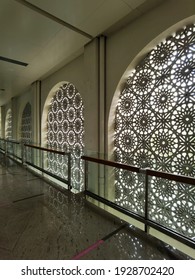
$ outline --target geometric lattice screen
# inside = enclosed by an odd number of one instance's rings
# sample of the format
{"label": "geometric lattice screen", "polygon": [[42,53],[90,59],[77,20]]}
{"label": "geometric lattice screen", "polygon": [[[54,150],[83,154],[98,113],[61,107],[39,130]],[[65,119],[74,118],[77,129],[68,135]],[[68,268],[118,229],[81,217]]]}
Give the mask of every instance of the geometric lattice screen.
{"label": "geometric lattice screen", "polygon": [[[82,190],[83,186],[83,167],[80,158],[83,152],[84,147],[84,143],[83,139],[84,135],[84,131],[83,104],[81,96],[73,84],[68,83],[61,86],[53,97],[48,111],[48,118],[47,143],[48,147],[66,152],[71,152],[71,183],[72,187],[78,190]],[[48,167],[49,171],[63,178],[66,178],[67,172],[68,167],[66,162],[62,164],[59,156],[54,156],[51,154],[48,160]]]}
{"label": "geometric lattice screen", "polygon": [[11,109],[8,109],[6,116],[5,123],[5,138],[8,139],[12,139],[12,113]]}
{"label": "geometric lattice screen", "polygon": [[22,114],[21,129],[21,141],[25,143],[30,143],[32,139],[32,120],[31,111],[31,107],[30,103],[27,103]]}
{"label": "geometric lattice screen", "polygon": [[[157,170],[185,175],[195,177],[195,25],[189,25],[168,38],[156,46],[137,66],[127,79],[126,84],[120,95],[116,110],[115,121],[115,160],[119,162],[137,166],[142,168],[147,167]],[[152,177],[150,179],[150,204],[149,211],[150,219],[169,227],[192,238],[195,238],[195,187]],[[144,211],[144,191],[143,176],[124,171],[116,172],[116,203],[130,210],[143,215]]]}

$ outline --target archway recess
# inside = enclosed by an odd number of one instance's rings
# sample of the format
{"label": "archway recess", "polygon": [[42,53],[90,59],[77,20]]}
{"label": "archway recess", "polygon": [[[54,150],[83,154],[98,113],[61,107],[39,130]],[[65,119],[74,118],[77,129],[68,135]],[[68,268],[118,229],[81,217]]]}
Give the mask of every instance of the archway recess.
{"label": "archway recess", "polygon": [[[46,121],[47,126],[42,130],[46,131],[44,141],[46,142],[47,146],[53,149],[71,153],[71,172],[72,174],[71,179],[73,188],[79,191],[83,189],[83,168],[82,163],[80,158],[83,152],[84,147],[84,143],[83,139],[84,135],[84,119],[83,110],[84,108],[82,98],[80,94],[76,88],[72,83],[64,82],[54,87],[48,95],[48,99],[45,106],[45,111],[43,117],[47,116],[45,121]],[[62,162],[62,157],[57,156],[55,157],[51,154],[48,158],[48,167],[49,171],[63,178],[67,177],[68,167],[66,162]]]}
{"label": "archway recess", "polygon": [[[195,24],[189,24],[161,41],[144,57],[140,60],[136,66],[129,72],[125,82],[116,93],[115,100],[116,105],[115,109],[115,114],[112,125],[114,129],[112,145],[114,149],[113,156],[115,161],[144,168],[148,167],[152,169],[195,177],[195,171],[195,53]],[[194,200],[195,190],[194,186],[190,186],[157,178],[150,177],[150,200],[149,215],[151,219],[163,225],[168,226],[177,231],[190,237],[194,238],[195,234],[194,223],[195,219],[194,214],[195,209]],[[129,172],[119,171],[115,173],[115,202],[131,211],[143,215],[144,211],[144,182],[143,175],[139,175]]]}

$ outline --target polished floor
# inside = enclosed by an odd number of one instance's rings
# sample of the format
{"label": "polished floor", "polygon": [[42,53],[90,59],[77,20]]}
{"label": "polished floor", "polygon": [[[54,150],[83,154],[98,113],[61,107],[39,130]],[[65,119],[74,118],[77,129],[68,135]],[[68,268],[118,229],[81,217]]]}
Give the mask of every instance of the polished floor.
{"label": "polished floor", "polygon": [[10,161],[5,164],[1,156],[0,167],[0,259],[11,260],[23,259],[28,260],[38,259],[47,260],[69,260],[73,259],[106,260],[113,259],[118,260],[159,259],[189,259],[189,257],[158,240],[149,236],[132,226],[128,225],[123,221],[107,213],[88,202],[82,194],[74,194],[64,190],[63,192],[53,186],[20,166]]}

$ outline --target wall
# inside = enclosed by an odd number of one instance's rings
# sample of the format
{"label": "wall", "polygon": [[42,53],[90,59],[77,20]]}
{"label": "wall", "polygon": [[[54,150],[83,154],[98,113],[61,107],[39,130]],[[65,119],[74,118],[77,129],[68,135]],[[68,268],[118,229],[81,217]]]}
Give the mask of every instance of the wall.
{"label": "wall", "polygon": [[[41,84],[36,83],[31,86],[31,90],[16,98],[15,103],[17,107],[16,113],[17,115],[17,123],[15,120],[16,129],[13,136],[19,138],[18,132],[22,109],[28,101],[32,104],[33,117],[34,123],[34,142],[39,143],[41,130],[40,126],[44,105],[48,95],[52,88],[58,83],[62,81],[70,82],[74,84],[82,96],[85,108],[84,112],[85,122],[85,146],[87,150],[102,152],[107,152],[107,147],[106,143],[109,134],[113,136],[109,126],[107,132],[108,121],[113,125],[114,110],[121,87],[129,71],[143,55],[149,51],[156,43],[173,30],[163,32],[175,24],[195,14],[195,4],[194,0],[164,0],[162,4],[130,23],[120,30],[112,34],[107,36],[106,45],[106,52],[105,67],[100,66],[100,60],[102,64],[100,48],[100,38],[95,39],[84,47],[83,54],[78,57],[58,71],[46,78],[41,80]],[[101,74],[106,68],[106,80],[101,79]],[[8,105],[2,110],[6,113]],[[192,22],[192,19],[187,19],[186,22]],[[111,116],[109,120],[110,111],[111,107]],[[183,25],[183,22],[177,25]]]}
{"label": "wall", "polygon": [[[176,28],[172,25],[183,26],[184,23],[191,23],[192,19],[185,19],[195,14],[195,0],[169,0],[162,3],[162,4],[128,25],[118,32],[107,38],[107,93],[108,95],[107,110],[109,110],[113,95],[120,80],[125,71],[136,56],[140,55],[136,60],[140,60],[142,56],[148,52],[164,37],[171,33]],[[167,32],[165,31],[171,29]]]}
{"label": "wall", "polygon": [[[106,121],[108,124],[108,146],[112,145],[113,139],[113,126],[115,111],[119,95],[127,77],[129,72],[133,69],[140,60],[144,56],[158,43],[164,38],[171,34],[180,27],[184,26],[186,24],[195,22],[195,1],[191,0],[169,0],[162,3],[162,4],[136,20],[111,36],[107,38],[107,86],[106,90],[107,94],[106,114]],[[112,152],[112,146],[109,150],[110,155]]]}
{"label": "wall", "polygon": [[[98,137],[99,127],[98,129],[99,121],[99,107],[98,96],[99,92],[98,77],[98,64],[99,40],[95,38],[91,43],[85,46],[84,54],[80,56],[76,59],[58,71],[53,75],[43,80],[41,84],[41,112],[43,112],[44,106],[50,101],[51,97],[47,100],[49,92],[52,96],[52,91],[57,84],[63,82],[68,82],[73,83],[81,95],[83,100],[84,105],[85,131],[84,141],[87,150],[98,151],[99,142]],[[43,114],[44,120],[47,119]],[[44,125],[44,121],[42,127],[42,129]]]}
{"label": "wall", "polygon": [[[17,105],[16,103],[17,111],[17,115],[18,117],[16,118],[17,122],[17,131],[15,137],[12,138],[19,140],[20,140],[21,133],[20,128],[21,130],[21,124],[22,114],[25,107],[28,102],[32,105],[31,106],[33,105],[32,94],[30,89],[29,91],[28,91],[21,95],[17,98]],[[34,108],[33,106],[32,110],[32,112]]]}
{"label": "wall", "polygon": [[[86,104],[85,99],[87,99],[85,87],[84,72],[85,74],[84,65],[84,55],[81,55],[73,61],[62,68],[54,74],[45,79],[41,82],[41,105],[42,125],[42,129],[44,129],[47,116],[46,117],[45,112],[47,115],[48,106],[54,93],[57,90],[56,87],[60,87],[61,84],[68,82],[74,84],[84,100],[84,104]],[[41,138],[44,145],[45,140],[45,136]],[[48,98],[48,94],[50,95]],[[85,115],[85,110],[84,113]]]}
{"label": "wall", "polygon": [[[95,39],[86,45],[81,55],[50,76],[32,84],[31,89],[15,99],[14,132],[14,138],[19,138],[19,131],[22,113],[27,102],[32,103],[33,121],[33,139],[35,143],[41,144],[41,136],[42,130],[41,123],[44,110],[48,95],[55,86],[61,82],[69,82],[74,84],[83,98],[84,107],[85,129],[85,146],[86,150],[102,152],[109,152],[108,144],[113,143],[113,125],[115,109],[121,89],[129,72],[143,56],[147,54],[157,43],[170,34],[176,29],[185,24],[195,22],[195,0],[164,0],[162,4],[130,23],[118,31],[107,36],[106,44],[102,44],[100,37]],[[3,128],[7,111],[14,104],[10,99],[10,103],[2,108],[2,116],[1,120]],[[97,185],[94,184],[94,189],[99,188],[98,180],[94,180]],[[101,173],[98,169],[99,173],[94,175],[94,177]],[[107,141],[109,135],[110,141]]]}

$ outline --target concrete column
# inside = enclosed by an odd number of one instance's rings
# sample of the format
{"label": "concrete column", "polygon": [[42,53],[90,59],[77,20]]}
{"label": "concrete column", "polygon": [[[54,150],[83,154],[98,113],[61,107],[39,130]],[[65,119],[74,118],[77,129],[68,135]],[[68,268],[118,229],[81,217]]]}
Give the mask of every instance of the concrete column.
{"label": "concrete column", "polygon": [[98,38],[96,38],[85,46],[84,59],[85,82],[86,94],[83,99],[84,105],[84,116],[85,120],[84,124],[85,130],[85,146],[88,153],[91,152],[95,153],[98,152],[98,96]]}
{"label": "concrete column", "polygon": [[39,81],[35,81],[32,85],[33,107],[32,114],[32,139],[33,143],[37,145],[41,145],[41,82]]}
{"label": "concrete column", "polygon": [[[106,139],[105,140],[106,134],[106,125],[105,121],[106,109],[106,77],[105,79],[106,71],[106,39],[103,35],[98,38],[98,149],[99,157],[102,158],[106,158],[106,151],[105,147]],[[99,187],[98,194],[104,198],[107,192],[107,175],[105,166],[101,165],[99,165],[99,171],[98,169],[99,177]]]}
{"label": "concrete column", "polygon": [[[90,97],[84,99],[85,115],[85,140],[86,152],[91,156],[104,158],[105,154],[105,145],[106,141],[105,137],[106,133],[105,112],[106,104],[105,81],[106,81],[105,77],[106,67],[105,63],[106,57],[105,58],[106,50],[106,40],[104,36],[100,36],[95,39],[85,46],[84,59],[85,64],[86,86],[87,94],[85,95]],[[90,180],[88,183],[89,189],[99,195],[104,197],[105,193],[105,171],[104,167],[96,164],[89,163],[89,176]]]}
{"label": "concrete column", "polygon": [[94,154],[99,155],[99,154],[103,157],[106,150],[105,145],[106,141],[105,137],[106,133],[105,112],[106,106],[106,96],[105,89],[106,87],[105,82],[106,62],[105,64],[106,56],[106,37],[102,36],[95,38],[95,39],[85,46],[84,58],[85,66],[85,78],[86,88],[87,94],[85,95],[90,97],[84,99],[85,115],[85,145],[87,150],[94,152]]}
{"label": "concrete column", "polygon": [[99,136],[98,151],[103,158],[106,158],[106,138],[105,140],[106,134],[106,123],[105,119],[106,109],[106,76],[105,78],[106,72],[106,39],[104,36],[100,36],[98,42],[99,43],[98,50],[98,99],[99,103],[98,114],[99,112],[98,119],[99,132],[98,134]]}

